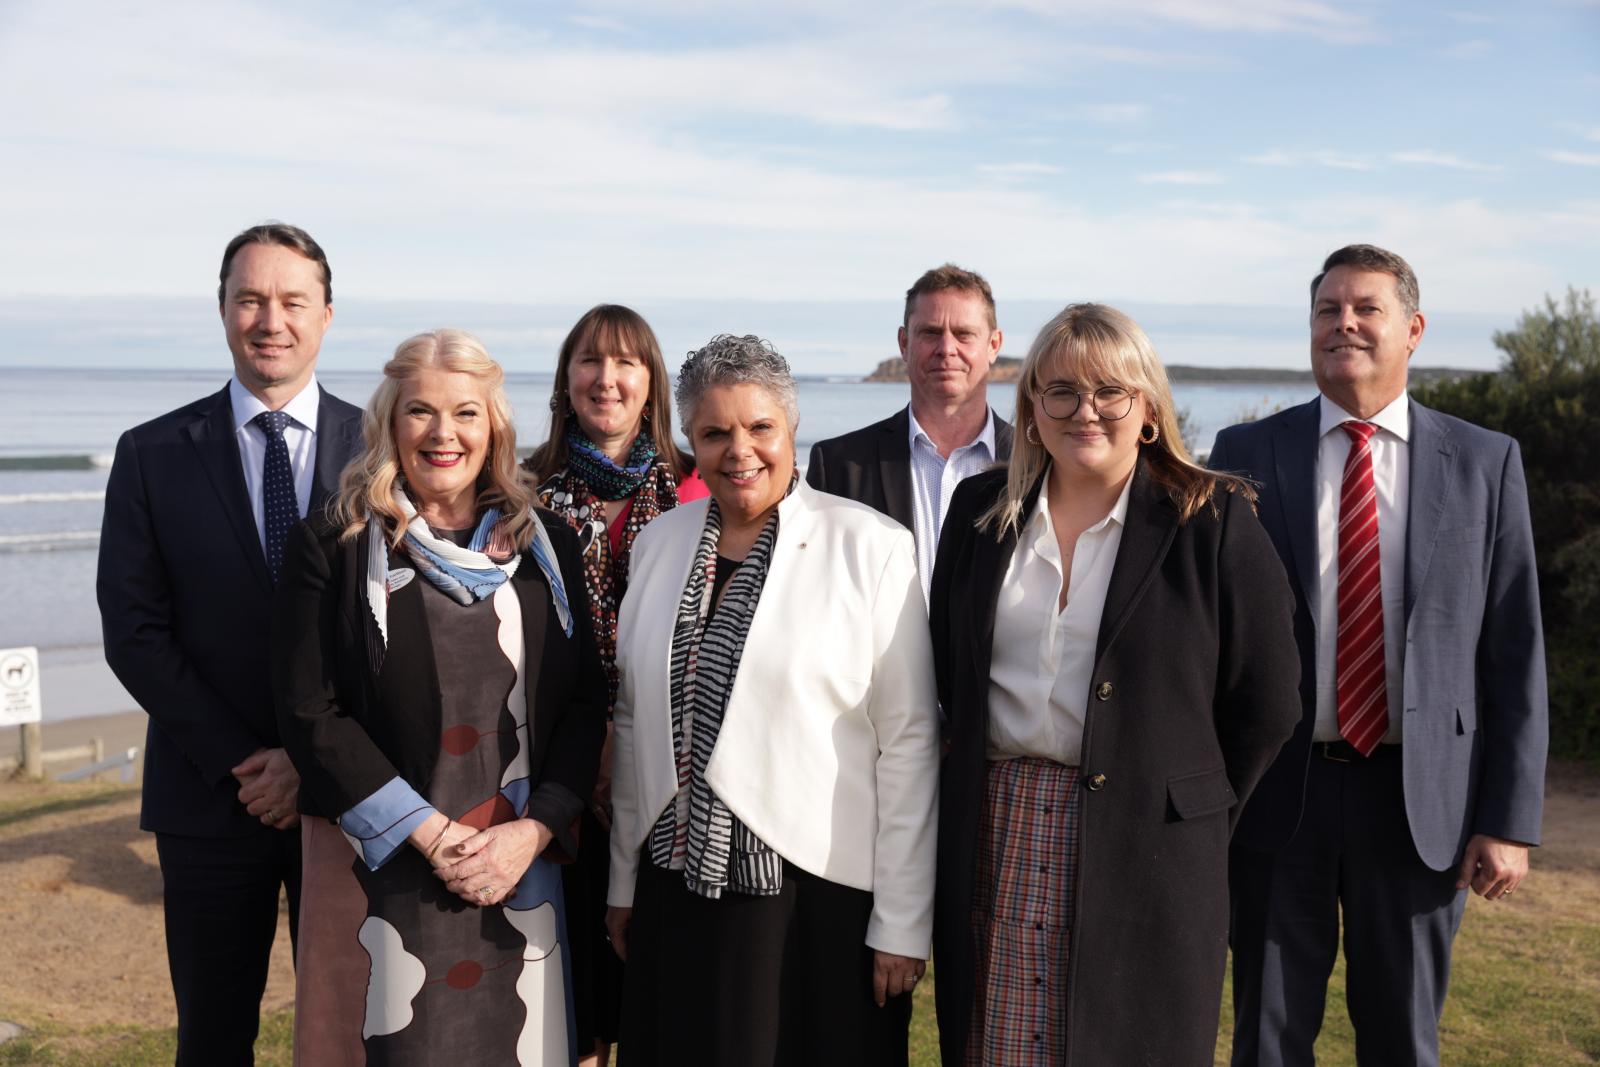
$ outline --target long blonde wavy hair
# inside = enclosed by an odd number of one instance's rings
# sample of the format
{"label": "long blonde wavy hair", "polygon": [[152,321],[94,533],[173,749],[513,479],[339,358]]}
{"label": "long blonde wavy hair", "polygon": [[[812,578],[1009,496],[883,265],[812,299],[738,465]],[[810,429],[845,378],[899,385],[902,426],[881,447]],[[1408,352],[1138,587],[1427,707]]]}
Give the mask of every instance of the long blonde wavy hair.
{"label": "long blonde wavy hair", "polygon": [[479,513],[497,506],[504,517],[506,532],[519,551],[533,542],[535,493],[530,476],[519,467],[511,408],[504,389],[504,372],[474,335],[463,330],[441,329],[415,335],[401,343],[383,369],[384,377],[364,411],[361,423],[365,452],[344,469],[331,513],[334,523],[342,527],[340,541],[349,541],[365,528],[370,514],[382,520],[390,546],[397,546],[405,534],[406,519],[394,497],[395,486],[405,487],[395,442],[394,421],[404,386],[426,368],[467,374],[485,385],[490,429],[489,452],[477,482]]}
{"label": "long blonde wavy hair", "polygon": [[1021,527],[1023,501],[1052,464],[1044,445],[1029,439],[1036,431],[1034,399],[1046,381],[1058,378],[1077,382],[1079,388],[1119,385],[1137,392],[1145,401],[1150,420],[1159,432],[1155,442],[1139,446],[1151,477],[1168,491],[1184,523],[1206,506],[1215,513],[1214,494],[1219,487],[1254,501],[1256,492],[1246,479],[1205,469],[1194,461],[1183,440],[1166,371],[1144,331],[1129,316],[1105,304],[1079,303],[1068,305],[1040,330],[1023,362],[1017,388],[1015,433],[1004,495],[978,519],[978,528],[993,531],[998,540]]}

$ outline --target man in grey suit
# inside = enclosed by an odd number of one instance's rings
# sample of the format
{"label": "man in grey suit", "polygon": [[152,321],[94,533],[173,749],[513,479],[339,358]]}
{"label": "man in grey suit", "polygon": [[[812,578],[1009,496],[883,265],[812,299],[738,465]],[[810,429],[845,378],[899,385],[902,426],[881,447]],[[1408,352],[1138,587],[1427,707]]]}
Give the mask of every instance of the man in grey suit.
{"label": "man in grey suit", "polygon": [[1406,394],[1408,360],[1425,332],[1415,275],[1401,257],[1370,245],[1352,245],[1331,254],[1312,284],[1311,360],[1321,396],[1305,405],[1218,434],[1210,465],[1244,474],[1261,484],[1258,511],[1297,592],[1295,628],[1302,661],[1302,721],[1241,816],[1231,848],[1234,1064],[1310,1064],[1343,925],[1348,1009],[1355,1027],[1359,1064],[1435,1064],[1453,940],[1469,888],[1491,901],[1508,902],[1528,871],[1528,849],[1539,841],[1548,732],[1543,643],[1526,486],[1517,441],[1416,404]]}
{"label": "man in grey suit", "polygon": [[1010,456],[1011,426],[992,412],[986,399],[989,374],[1003,343],[991,288],[983,276],[948,263],[925,272],[907,292],[898,343],[911,388],[911,403],[885,420],[813,445],[807,465],[807,482],[816,489],[863,502],[894,519],[913,531],[924,592],[927,596],[939,533],[956,483]]}

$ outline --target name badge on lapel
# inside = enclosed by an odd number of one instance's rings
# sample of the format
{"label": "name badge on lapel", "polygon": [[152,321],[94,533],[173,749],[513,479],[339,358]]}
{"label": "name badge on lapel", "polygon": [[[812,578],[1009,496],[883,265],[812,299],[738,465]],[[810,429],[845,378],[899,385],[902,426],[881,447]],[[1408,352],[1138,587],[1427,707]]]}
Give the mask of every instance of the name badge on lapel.
{"label": "name badge on lapel", "polygon": [[387,576],[387,589],[391,595],[408,584],[414,579],[416,572],[411,568],[402,567],[389,570]]}

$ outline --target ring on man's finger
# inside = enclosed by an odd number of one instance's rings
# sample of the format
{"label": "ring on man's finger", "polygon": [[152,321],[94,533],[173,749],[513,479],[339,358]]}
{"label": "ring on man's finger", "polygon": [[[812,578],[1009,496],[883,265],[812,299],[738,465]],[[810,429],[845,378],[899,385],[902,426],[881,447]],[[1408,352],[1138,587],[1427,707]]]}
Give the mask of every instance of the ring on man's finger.
{"label": "ring on man's finger", "polygon": [[486,899],[491,896],[492,896],[494,891],[492,887],[486,886],[481,888],[477,891],[480,898]]}

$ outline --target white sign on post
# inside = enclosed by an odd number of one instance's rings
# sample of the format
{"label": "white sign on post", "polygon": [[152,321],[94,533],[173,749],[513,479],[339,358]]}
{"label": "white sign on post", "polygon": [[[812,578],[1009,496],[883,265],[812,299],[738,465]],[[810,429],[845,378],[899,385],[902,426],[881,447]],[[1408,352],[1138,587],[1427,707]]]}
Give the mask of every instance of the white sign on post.
{"label": "white sign on post", "polygon": [[39,661],[36,647],[30,646],[0,650],[0,726],[18,725],[41,722],[42,712],[39,678]]}

